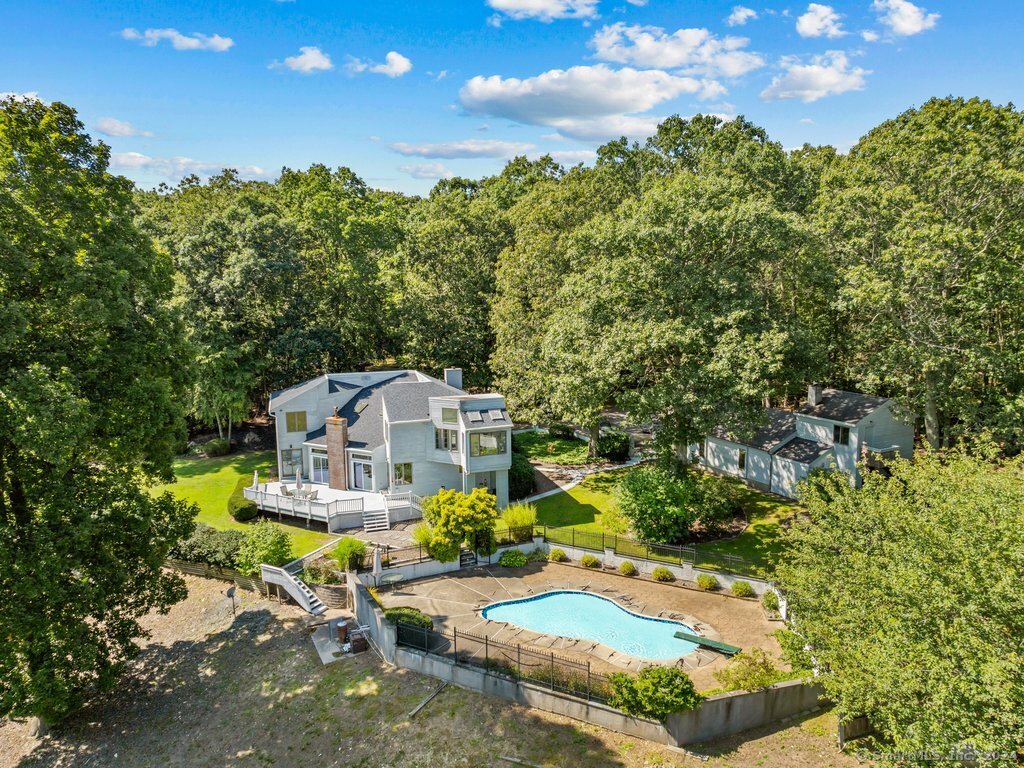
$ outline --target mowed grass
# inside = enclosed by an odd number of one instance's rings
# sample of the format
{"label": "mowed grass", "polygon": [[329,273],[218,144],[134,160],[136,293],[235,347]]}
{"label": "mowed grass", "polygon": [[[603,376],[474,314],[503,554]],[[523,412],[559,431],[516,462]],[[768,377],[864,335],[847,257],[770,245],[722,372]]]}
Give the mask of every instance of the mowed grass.
{"label": "mowed grass", "polygon": [[[786,548],[782,534],[790,522],[803,511],[798,504],[749,487],[737,480],[725,479],[736,489],[748,521],[747,527],[735,537],[696,545],[698,549],[709,554],[738,556],[750,562],[758,572],[770,572],[772,562],[784,557]],[[584,531],[599,533],[622,533],[614,492],[621,478],[636,467],[632,467],[591,475],[571,490],[540,499],[536,503],[538,524],[556,527],[574,527]]]}
{"label": "mowed grass", "polygon": [[[271,471],[276,471],[274,451],[237,453],[222,457],[210,458],[179,458],[174,463],[175,483],[152,487],[151,492],[169,491],[177,497],[195,504],[199,507],[198,521],[219,529],[235,529],[244,530],[249,524],[236,522],[227,511],[228,500],[241,479],[250,482],[254,471],[259,470],[261,479],[266,480]],[[319,531],[305,528],[302,523],[293,524],[273,522],[287,532],[291,538],[293,555],[297,557],[311,551],[335,538]]]}
{"label": "mowed grass", "polygon": [[568,439],[554,438],[545,432],[525,432],[513,435],[513,441],[516,451],[525,455],[528,459],[545,464],[564,466],[578,466],[588,464],[591,460],[588,454],[588,442],[577,438]]}

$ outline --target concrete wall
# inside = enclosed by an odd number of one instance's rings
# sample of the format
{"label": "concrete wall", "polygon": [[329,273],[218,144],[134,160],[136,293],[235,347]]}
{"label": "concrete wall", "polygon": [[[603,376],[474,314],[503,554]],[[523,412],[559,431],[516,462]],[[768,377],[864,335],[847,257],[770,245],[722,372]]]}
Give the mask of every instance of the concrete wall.
{"label": "concrete wall", "polygon": [[775,722],[819,707],[825,691],[819,684],[800,681],[786,681],[758,691],[741,691],[719,694],[708,698],[696,710],[670,715],[665,726],[676,744],[680,746],[704,742]]}
{"label": "concrete wall", "polygon": [[664,744],[673,744],[672,736],[662,723],[630,716],[604,705],[558,694],[531,683],[521,682],[487,672],[481,668],[457,665],[451,659],[400,646],[395,655],[395,665],[443,680],[466,689],[502,698],[522,705],[565,716],[639,738]]}
{"label": "concrete wall", "polygon": [[359,625],[368,627],[368,634],[384,658],[390,663],[395,663],[395,653],[397,646],[397,635],[396,628],[385,621],[383,612],[362,582],[360,577],[350,572],[346,578],[349,590],[349,601],[352,606]]}

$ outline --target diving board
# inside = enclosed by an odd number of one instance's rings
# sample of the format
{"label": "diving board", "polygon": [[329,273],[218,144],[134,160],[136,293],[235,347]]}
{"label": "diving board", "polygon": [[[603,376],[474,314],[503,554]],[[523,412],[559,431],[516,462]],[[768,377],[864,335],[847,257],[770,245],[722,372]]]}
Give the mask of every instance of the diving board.
{"label": "diving board", "polygon": [[733,646],[682,631],[678,631],[673,634],[675,638],[687,641],[695,644],[700,647],[715,651],[727,656],[732,656],[741,652],[741,648]]}

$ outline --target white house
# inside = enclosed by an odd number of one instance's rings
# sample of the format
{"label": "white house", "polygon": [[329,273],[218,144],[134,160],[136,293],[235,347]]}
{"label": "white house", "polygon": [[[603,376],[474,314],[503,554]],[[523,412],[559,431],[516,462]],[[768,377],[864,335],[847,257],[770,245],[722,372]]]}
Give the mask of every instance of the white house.
{"label": "white house", "polygon": [[[385,527],[396,520],[418,516],[420,496],[432,495],[443,488],[467,491],[484,486],[496,495],[499,509],[508,504],[508,471],[511,465],[511,423],[501,394],[467,394],[462,388],[462,370],[446,369],[444,382],[414,370],[326,374],[272,394],[268,411],[275,420],[279,483],[256,484],[245,492],[264,510],[325,521],[331,530],[349,526],[356,512],[360,513],[367,528]],[[383,514],[389,519],[376,521],[366,519]]]}
{"label": "white house", "polygon": [[717,473],[739,477],[753,486],[791,498],[795,496],[797,484],[814,468],[834,468],[848,474],[852,484],[859,486],[861,482],[859,462],[875,463],[879,457],[888,459],[898,454],[907,458],[913,453],[914,427],[890,399],[810,385],[807,402],[794,412],[768,408],[767,423],[746,439],[719,429],[705,439],[700,461],[702,465]]}

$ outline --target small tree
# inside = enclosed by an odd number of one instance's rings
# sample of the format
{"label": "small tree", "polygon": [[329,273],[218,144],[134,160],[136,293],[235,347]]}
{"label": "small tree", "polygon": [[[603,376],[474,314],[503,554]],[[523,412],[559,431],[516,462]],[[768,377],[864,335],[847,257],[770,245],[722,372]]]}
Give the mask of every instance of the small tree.
{"label": "small tree", "polygon": [[261,564],[280,566],[292,560],[290,539],[284,530],[268,520],[261,520],[250,527],[246,532],[245,537],[238,551],[236,565],[240,572],[249,576],[254,576],[259,574]]}
{"label": "small tree", "polygon": [[751,691],[761,689],[786,679],[789,675],[778,667],[772,658],[760,648],[755,648],[749,651],[736,654],[728,666],[715,672],[715,678],[725,690],[744,690]]}
{"label": "small tree", "polygon": [[635,677],[621,671],[610,675],[613,690],[610,705],[630,715],[664,721],[670,714],[695,708],[702,700],[702,696],[697,693],[691,680],[685,673],[675,667],[651,667],[641,670]]}
{"label": "small tree", "polygon": [[424,518],[430,526],[433,535],[428,549],[432,557],[441,562],[450,562],[456,559],[463,544],[468,542],[475,551],[488,555],[496,550],[494,531],[496,516],[496,498],[485,489],[477,488],[468,494],[455,490],[444,490],[425,500],[423,507]]}
{"label": "small tree", "polygon": [[647,541],[671,543],[686,541],[690,534],[690,529],[696,518],[693,502],[693,486],[680,482],[669,470],[654,466],[645,466],[628,473],[619,484],[617,491],[619,509],[628,521],[633,532],[640,538]]}
{"label": "small tree", "polygon": [[354,571],[358,569],[366,552],[366,542],[349,536],[342,538],[333,551],[333,556],[337,563],[346,571],[350,570]]}

